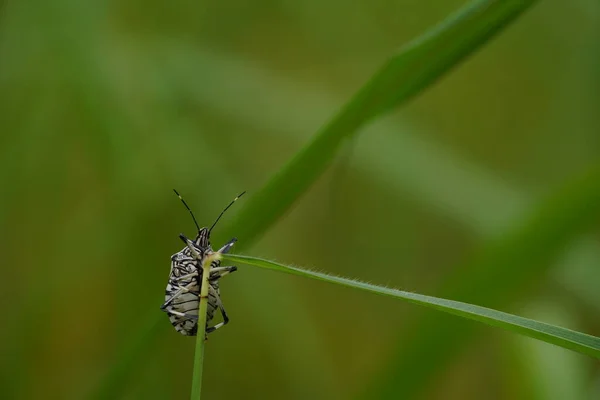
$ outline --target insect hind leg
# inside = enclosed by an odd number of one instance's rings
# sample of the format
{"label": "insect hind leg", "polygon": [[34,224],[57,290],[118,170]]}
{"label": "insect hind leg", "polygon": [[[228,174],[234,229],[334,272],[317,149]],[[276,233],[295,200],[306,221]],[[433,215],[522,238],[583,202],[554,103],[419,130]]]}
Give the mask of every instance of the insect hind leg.
{"label": "insect hind leg", "polygon": [[223,321],[211,327],[207,326],[206,330],[206,334],[213,332],[218,329],[224,326],[229,322],[229,318],[222,303],[220,296],[216,290],[214,290],[211,286],[211,292],[215,297],[222,316],[223,317]]}
{"label": "insect hind leg", "polygon": [[199,318],[197,315],[182,313],[174,310],[170,307],[166,306],[168,307],[162,308],[161,306],[161,310],[169,314],[170,314],[189,319],[196,320],[196,322]]}
{"label": "insect hind leg", "polygon": [[200,295],[198,292],[190,290],[189,289],[190,286],[194,285],[194,281],[186,286],[183,287],[179,286],[173,286],[173,289],[177,289],[177,291],[173,294],[172,294],[170,298],[163,303],[160,308],[163,311],[167,310],[166,309],[170,304],[176,298],[181,294],[185,292],[190,293],[199,297]]}

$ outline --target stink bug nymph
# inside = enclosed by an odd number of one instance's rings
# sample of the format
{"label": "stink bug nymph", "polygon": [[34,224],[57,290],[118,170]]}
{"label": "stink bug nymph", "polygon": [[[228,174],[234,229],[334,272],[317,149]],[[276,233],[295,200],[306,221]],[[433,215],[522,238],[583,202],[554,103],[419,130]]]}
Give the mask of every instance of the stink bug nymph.
{"label": "stink bug nymph", "polygon": [[[165,292],[165,301],[160,310],[166,312],[174,328],[183,335],[190,336],[196,336],[198,332],[198,312],[201,283],[203,272],[202,263],[207,256],[214,253],[210,243],[210,233],[221,217],[233,203],[246,192],[241,192],[221,213],[210,228],[200,228],[192,211],[180,194],[174,190],[192,217],[198,232],[194,241],[190,240],[184,235],[180,233],[180,238],[186,245],[183,249],[171,257],[171,268],[168,282]],[[237,270],[237,266],[220,266],[220,260],[215,259],[210,265],[209,288],[205,334],[212,332],[228,323],[229,319],[223,306],[220,296],[219,279],[224,276]],[[208,326],[218,307],[222,315],[223,321],[213,326]],[[237,240],[233,238],[217,251],[223,255],[228,252]]]}

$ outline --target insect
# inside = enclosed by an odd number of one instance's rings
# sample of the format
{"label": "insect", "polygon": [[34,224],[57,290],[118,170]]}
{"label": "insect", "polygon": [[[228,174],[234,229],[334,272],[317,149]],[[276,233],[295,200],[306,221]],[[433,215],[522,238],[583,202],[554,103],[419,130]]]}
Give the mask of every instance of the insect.
{"label": "insect", "polygon": [[[200,228],[192,211],[180,194],[174,190],[177,195],[191,215],[198,231],[196,238],[192,241],[183,234],[178,235],[186,245],[182,250],[171,256],[171,266],[168,283],[165,292],[165,303],[159,308],[166,313],[175,329],[183,335],[190,336],[196,336],[198,332],[198,312],[201,284],[203,273],[202,264],[206,257],[214,252],[210,243],[210,233],[221,217],[245,192],[237,196],[221,213],[210,228]],[[237,266],[220,266],[220,260],[215,260],[211,262],[208,280],[209,286],[205,335],[227,324],[229,320],[220,298],[219,279],[224,276],[237,270]],[[227,254],[238,239],[233,238],[217,251],[216,253]],[[213,326],[207,326],[213,318],[218,307],[224,320]]]}

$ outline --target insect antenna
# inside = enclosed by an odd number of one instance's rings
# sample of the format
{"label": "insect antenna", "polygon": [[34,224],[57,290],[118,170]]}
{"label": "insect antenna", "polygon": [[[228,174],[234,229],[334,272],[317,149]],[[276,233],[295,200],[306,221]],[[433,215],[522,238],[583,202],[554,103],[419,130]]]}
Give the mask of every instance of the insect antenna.
{"label": "insect antenna", "polygon": [[220,214],[210,228],[208,232],[210,233],[214,227],[223,215],[239,198],[243,196],[246,192],[244,191],[234,198],[231,202]]}
{"label": "insect antenna", "polygon": [[183,198],[177,191],[178,190],[173,189],[173,190],[175,193],[177,195],[184,205],[189,212],[192,217],[196,227],[199,232],[200,230],[200,228],[194,215],[192,211]]}

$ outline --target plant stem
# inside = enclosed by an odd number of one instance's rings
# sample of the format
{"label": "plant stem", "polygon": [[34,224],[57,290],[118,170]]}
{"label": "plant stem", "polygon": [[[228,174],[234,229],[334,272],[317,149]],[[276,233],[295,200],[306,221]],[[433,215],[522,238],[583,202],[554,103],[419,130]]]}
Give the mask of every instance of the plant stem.
{"label": "plant stem", "polygon": [[202,271],[203,269],[201,284],[198,318],[198,328],[196,342],[192,381],[191,400],[201,400],[201,394],[203,367],[204,351],[206,323],[208,300],[209,285],[208,278],[210,274],[211,265],[213,261],[220,259],[220,253],[212,253],[204,258],[202,265]]}

